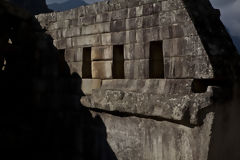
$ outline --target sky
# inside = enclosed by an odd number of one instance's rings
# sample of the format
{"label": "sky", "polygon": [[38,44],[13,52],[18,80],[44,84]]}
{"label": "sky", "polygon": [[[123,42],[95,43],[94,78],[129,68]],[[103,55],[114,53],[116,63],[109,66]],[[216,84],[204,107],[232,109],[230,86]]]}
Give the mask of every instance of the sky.
{"label": "sky", "polygon": [[240,4],[240,0],[211,0],[212,3],[214,7],[220,9],[221,11],[221,19],[226,27],[227,27],[231,35],[236,36],[240,36]]}
{"label": "sky", "polygon": [[[231,35],[236,36],[240,36],[240,16],[237,15],[240,15],[240,0],[210,0],[214,7],[221,10],[221,19],[227,28]],[[46,0],[46,1],[48,4],[53,3],[61,3],[69,0]],[[101,0],[83,0],[88,3],[93,3]]]}

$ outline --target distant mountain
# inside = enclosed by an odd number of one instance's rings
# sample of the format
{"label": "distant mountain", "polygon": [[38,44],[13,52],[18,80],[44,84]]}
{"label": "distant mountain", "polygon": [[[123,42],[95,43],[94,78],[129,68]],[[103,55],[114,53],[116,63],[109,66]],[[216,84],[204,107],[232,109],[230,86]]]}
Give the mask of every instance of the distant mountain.
{"label": "distant mountain", "polygon": [[238,36],[231,36],[233,41],[235,45],[238,50],[239,54],[240,52],[240,37]]}
{"label": "distant mountain", "polygon": [[51,10],[47,8],[46,0],[6,0],[10,2],[11,2],[20,7],[25,9],[35,15],[40,13],[44,13],[51,12]]}
{"label": "distant mountain", "polygon": [[68,1],[61,3],[57,3],[49,4],[48,7],[53,10],[56,11],[63,11],[68,10],[74,8],[76,8],[83,5],[87,5],[87,3],[85,1],[81,0],[68,0]]}

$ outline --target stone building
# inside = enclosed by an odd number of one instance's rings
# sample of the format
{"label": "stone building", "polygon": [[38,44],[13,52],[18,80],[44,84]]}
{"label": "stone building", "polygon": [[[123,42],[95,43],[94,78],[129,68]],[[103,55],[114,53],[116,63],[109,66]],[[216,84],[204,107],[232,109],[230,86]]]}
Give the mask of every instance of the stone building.
{"label": "stone building", "polygon": [[[55,111],[62,111],[50,116],[52,126],[57,126],[51,135],[60,134],[53,142],[56,149],[55,159],[61,159],[62,151],[66,151],[70,153],[65,159],[77,159],[124,160],[128,159],[135,160],[192,160],[239,159],[240,156],[238,150],[240,143],[239,135],[240,129],[238,124],[239,118],[239,68],[239,57],[231,39],[220,20],[220,12],[212,7],[208,0],[112,0],[97,3],[63,12],[55,12],[35,16],[41,25],[41,27],[37,25],[35,21],[24,20],[24,22],[33,25],[34,27],[22,30],[32,35],[23,45],[29,44],[34,46],[36,41],[36,47],[23,47],[29,54],[29,66],[38,66],[39,77],[33,81],[34,96],[29,99],[37,100],[35,105],[39,108],[48,106]],[[48,33],[53,39],[56,51],[49,40],[45,38]],[[18,36],[21,30],[13,34],[21,40],[25,36]],[[42,117],[40,113],[37,120],[40,125]],[[62,137],[68,138],[58,146],[61,141]],[[69,112],[73,107],[78,109],[74,112]],[[83,92],[85,96],[80,96],[79,89]],[[40,133],[39,137],[48,142]],[[47,134],[49,129],[43,127]],[[35,130],[40,132],[42,127]],[[35,76],[35,69],[31,72]],[[64,54],[65,59],[60,56]],[[80,111],[84,107],[84,112]]]}
{"label": "stone building", "polygon": [[82,89],[86,96],[81,98],[82,104],[92,109],[92,114],[100,116],[106,126],[108,142],[118,159],[174,160],[179,159],[190,160],[220,159],[224,157],[219,154],[211,136],[215,134],[214,123],[214,117],[217,111],[213,109],[220,107],[219,100],[228,99],[226,95],[233,93],[231,89],[238,76],[235,69],[239,60],[236,49],[220,20],[220,11],[213,8],[208,0],[112,0],[101,2],[67,11],[40,15],[36,16],[41,24],[54,39],[54,45],[63,52],[72,72],[78,73],[82,78]]}

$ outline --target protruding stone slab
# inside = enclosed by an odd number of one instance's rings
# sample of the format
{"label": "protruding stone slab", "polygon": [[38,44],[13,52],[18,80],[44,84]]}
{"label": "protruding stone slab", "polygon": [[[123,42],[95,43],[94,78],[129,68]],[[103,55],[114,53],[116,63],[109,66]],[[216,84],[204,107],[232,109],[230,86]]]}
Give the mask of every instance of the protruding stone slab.
{"label": "protruding stone slab", "polygon": [[[89,98],[89,102],[87,107],[101,109],[107,111],[116,111],[126,113],[137,114],[145,116],[157,117],[172,120],[180,121],[185,120],[189,122],[194,124],[198,122],[197,115],[199,110],[203,108],[208,107],[212,105],[212,98],[211,100],[213,94],[212,90],[205,93],[191,94],[182,95],[180,94],[173,95],[165,94],[158,94],[142,93],[132,92],[119,90],[97,89],[99,90],[94,90],[93,95]],[[185,119],[185,115],[190,115],[190,119]]]}

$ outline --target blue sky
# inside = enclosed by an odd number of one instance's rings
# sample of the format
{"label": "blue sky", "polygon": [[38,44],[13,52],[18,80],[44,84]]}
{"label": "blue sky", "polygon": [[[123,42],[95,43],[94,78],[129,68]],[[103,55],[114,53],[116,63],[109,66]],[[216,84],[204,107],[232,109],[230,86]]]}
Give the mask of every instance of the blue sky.
{"label": "blue sky", "polygon": [[[221,11],[221,19],[225,25],[228,29],[232,36],[240,36],[240,0],[210,0],[215,8],[220,9]],[[48,4],[53,3],[61,3],[66,1],[68,0],[46,0]],[[88,3],[93,3],[101,0],[83,0]]]}

